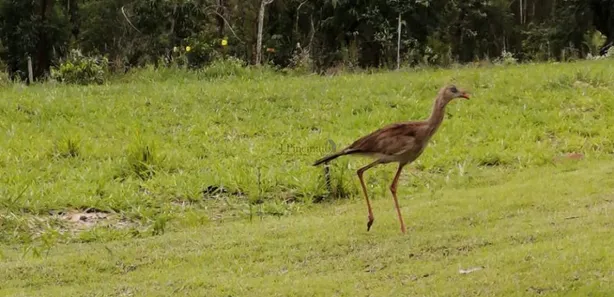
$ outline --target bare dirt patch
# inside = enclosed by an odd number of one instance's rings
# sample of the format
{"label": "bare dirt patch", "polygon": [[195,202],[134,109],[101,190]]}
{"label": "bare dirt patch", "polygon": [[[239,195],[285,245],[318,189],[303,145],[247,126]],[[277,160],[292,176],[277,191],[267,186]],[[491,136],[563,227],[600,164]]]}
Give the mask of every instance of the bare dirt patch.
{"label": "bare dirt patch", "polygon": [[51,216],[65,223],[64,227],[73,231],[82,231],[101,226],[110,227],[117,229],[120,229],[134,225],[134,224],[116,214],[110,213],[105,211],[89,208],[91,209],[75,209],[53,212],[52,211]]}
{"label": "bare dirt patch", "polygon": [[101,212],[90,212],[90,213],[78,211],[72,211],[65,214],[61,218],[69,222],[77,229],[88,229],[98,224],[103,223],[107,223],[111,215],[107,213]]}

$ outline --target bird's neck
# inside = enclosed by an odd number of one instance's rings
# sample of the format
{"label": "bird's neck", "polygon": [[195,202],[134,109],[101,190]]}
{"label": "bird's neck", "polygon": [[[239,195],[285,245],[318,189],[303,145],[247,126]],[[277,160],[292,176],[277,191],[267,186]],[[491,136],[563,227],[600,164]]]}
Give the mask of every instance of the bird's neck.
{"label": "bird's neck", "polygon": [[439,97],[435,100],[433,107],[433,109],[431,115],[427,120],[429,128],[429,134],[433,134],[438,128],[441,124],[444,118],[445,112],[446,102]]}

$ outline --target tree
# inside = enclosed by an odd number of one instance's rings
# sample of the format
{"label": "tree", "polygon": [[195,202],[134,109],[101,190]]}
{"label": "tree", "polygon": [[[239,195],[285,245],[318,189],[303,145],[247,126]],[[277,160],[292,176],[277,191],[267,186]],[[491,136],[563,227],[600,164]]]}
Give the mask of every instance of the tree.
{"label": "tree", "polygon": [[255,62],[256,66],[261,64],[262,52],[262,46],[263,30],[265,11],[266,6],[272,3],[275,0],[261,0],[261,3],[258,18],[258,31],[257,35],[256,54],[256,58]]}
{"label": "tree", "polygon": [[271,62],[283,67],[293,65],[297,44],[309,53],[310,60],[317,72],[340,64],[347,67],[399,67],[401,62],[412,64],[424,63],[443,64],[498,57],[504,49],[525,60],[561,59],[571,51],[581,58],[588,52],[586,37],[597,29],[607,37],[602,53],[614,42],[614,0],[474,0],[458,1],[436,0],[152,0],[143,1],[109,0],[0,0],[0,44],[1,58],[8,66],[11,77],[26,77],[26,56],[32,56],[37,79],[45,75],[52,64],[57,62],[72,48],[80,48],[85,55],[105,55],[116,65],[136,67],[170,58],[174,46],[196,45],[190,55],[190,63],[199,60],[194,66],[200,67],[218,56],[215,51],[221,50],[220,39],[226,37],[230,38],[224,54],[236,56],[256,64],[262,64],[264,45],[276,47]]}
{"label": "tree", "polygon": [[53,59],[52,52],[56,49],[62,53],[61,49],[66,47],[72,30],[66,11],[67,6],[58,6],[54,0],[5,0],[0,3],[0,21],[2,25],[0,29],[2,44],[6,47],[2,58],[7,61],[9,74],[12,79],[19,78],[26,81],[27,75],[27,57],[31,55],[33,62],[34,79],[38,79],[48,74]]}

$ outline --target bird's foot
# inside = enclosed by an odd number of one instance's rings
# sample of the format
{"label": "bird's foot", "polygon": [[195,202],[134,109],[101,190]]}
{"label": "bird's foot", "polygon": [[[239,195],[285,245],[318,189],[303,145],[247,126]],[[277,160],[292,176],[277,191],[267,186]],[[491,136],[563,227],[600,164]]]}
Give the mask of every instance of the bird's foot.
{"label": "bird's foot", "polygon": [[367,227],[367,231],[369,231],[374,221],[374,218],[370,216],[368,218]]}
{"label": "bird's foot", "polygon": [[400,228],[402,233],[404,234],[408,233],[406,231],[406,227],[404,223],[401,221],[401,223]]}

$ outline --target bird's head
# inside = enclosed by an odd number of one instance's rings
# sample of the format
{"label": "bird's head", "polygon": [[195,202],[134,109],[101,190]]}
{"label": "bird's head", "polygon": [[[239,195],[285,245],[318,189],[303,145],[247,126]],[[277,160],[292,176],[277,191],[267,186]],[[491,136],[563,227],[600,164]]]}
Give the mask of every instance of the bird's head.
{"label": "bird's head", "polygon": [[440,95],[442,99],[446,102],[450,102],[454,99],[459,98],[469,99],[471,97],[470,96],[465,90],[458,88],[454,85],[450,85],[443,87],[440,91]]}

